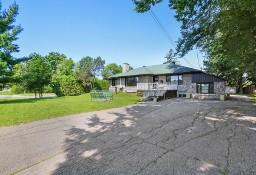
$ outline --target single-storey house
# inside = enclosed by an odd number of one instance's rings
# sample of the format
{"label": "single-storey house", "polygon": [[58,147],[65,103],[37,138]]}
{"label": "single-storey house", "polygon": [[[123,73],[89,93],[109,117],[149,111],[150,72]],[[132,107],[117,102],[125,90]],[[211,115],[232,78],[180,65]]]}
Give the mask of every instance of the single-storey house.
{"label": "single-storey house", "polygon": [[149,66],[145,66],[131,70],[129,70],[129,64],[125,63],[123,65],[123,73],[117,74],[109,77],[109,81],[110,89],[115,91],[136,92],[144,92],[148,90],[160,90],[165,93],[166,97],[184,97],[189,95],[189,97],[203,99],[220,99],[220,95],[225,95],[225,81],[223,78],[206,73],[200,70],[195,69],[171,63]]}

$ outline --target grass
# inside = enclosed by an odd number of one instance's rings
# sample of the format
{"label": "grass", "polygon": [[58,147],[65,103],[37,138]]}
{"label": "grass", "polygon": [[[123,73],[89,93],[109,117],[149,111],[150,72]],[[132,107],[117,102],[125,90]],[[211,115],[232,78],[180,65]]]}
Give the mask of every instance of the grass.
{"label": "grass", "polygon": [[79,96],[70,96],[54,98],[30,99],[8,99],[0,101],[0,126],[7,126],[30,122],[40,120],[69,115],[74,114],[85,112],[94,111],[125,106],[137,103],[139,99],[139,97],[135,95],[131,94],[123,93],[114,94],[114,100],[107,102],[91,102],[90,95],[86,94]]}
{"label": "grass", "polygon": [[[29,93],[23,94],[25,93],[16,94],[10,91],[0,91],[0,95],[13,95],[28,96],[35,96],[35,94],[33,93]],[[56,95],[53,93],[43,93],[43,96],[50,95]],[[38,97],[38,94],[37,95]]]}
{"label": "grass", "polygon": [[251,100],[256,101],[256,92],[252,93],[254,94],[234,94],[236,95],[245,96],[250,98]]}

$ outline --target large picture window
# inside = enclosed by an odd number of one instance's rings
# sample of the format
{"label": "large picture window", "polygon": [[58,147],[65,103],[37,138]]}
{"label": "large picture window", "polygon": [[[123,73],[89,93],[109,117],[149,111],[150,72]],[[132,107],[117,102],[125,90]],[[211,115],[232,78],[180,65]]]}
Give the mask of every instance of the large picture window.
{"label": "large picture window", "polygon": [[197,93],[206,94],[213,94],[214,92],[214,84],[212,83],[198,83],[197,86],[197,90],[196,88]]}
{"label": "large picture window", "polygon": [[183,85],[183,76],[181,75],[176,75],[174,76],[167,76],[166,78],[166,82],[168,82],[173,85]]}
{"label": "large picture window", "polygon": [[138,77],[128,77],[130,78],[126,78],[126,86],[136,86],[138,82]]}

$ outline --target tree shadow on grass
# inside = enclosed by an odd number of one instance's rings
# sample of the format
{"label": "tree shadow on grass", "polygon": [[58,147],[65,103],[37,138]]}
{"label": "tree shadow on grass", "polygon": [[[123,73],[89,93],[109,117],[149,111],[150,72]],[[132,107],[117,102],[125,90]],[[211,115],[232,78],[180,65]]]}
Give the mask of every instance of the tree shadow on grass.
{"label": "tree shadow on grass", "polygon": [[12,98],[6,99],[0,99],[0,104],[11,104],[26,103],[35,103],[39,101],[43,101],[53,99],[57,97],[46,97],[44,98],[32,98],[16,99],[10,99]]}

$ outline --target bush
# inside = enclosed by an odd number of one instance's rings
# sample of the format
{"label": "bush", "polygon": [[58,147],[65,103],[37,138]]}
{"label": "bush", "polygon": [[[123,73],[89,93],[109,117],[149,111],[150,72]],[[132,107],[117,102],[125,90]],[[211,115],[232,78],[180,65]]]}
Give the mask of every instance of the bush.
{"label": "bush", "polygon": [[24,91],[24,87],[18,84],[17,85],[13,85],[12,88],[12,93],[17,94],[23,93]]}
{"label": "bush", "polygon": [[60,82],[60,91],[62,91],[58,94],[63,94],[65,96],[72,96],[81,95],[83,93],[83,89],[81,85],[78,82],[73,76],[62,76]]}
{"label": "bush", "polygon": [[44,86],[43,91],[43,93],[52,93],[53,91],[52,87],[48,85],[46,86]]}
{"label": "bush", "polygon": [[109,88],[109,81],[107,80],[103,80],[95,79],[94,89],[103,90],[108,90]]}

